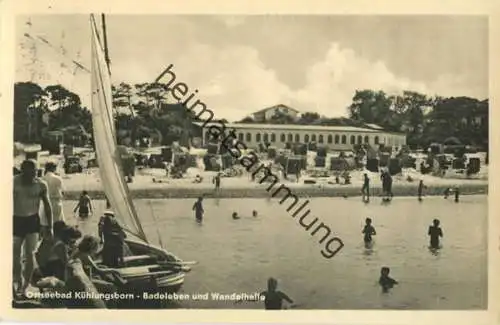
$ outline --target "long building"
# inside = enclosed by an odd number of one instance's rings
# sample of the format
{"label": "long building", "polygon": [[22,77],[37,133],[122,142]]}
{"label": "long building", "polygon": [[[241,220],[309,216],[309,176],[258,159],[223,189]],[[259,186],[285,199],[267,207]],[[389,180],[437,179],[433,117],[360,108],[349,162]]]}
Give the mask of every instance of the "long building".
{"label": "long building", "polygon": [[[259,124],[225,123],[226,130],[234,130],[238,140],[245,144],[249,148],[257,148],[260,143],[267,143],[277,148],[285,148],[287,142],[296,143],[307,143],[314,142],[321,146],[329,147],[332,150],[351,150],[355,144],[369,144],[373,146],[383,144],[387,146],[391,146],[397,149],[406,144],[406,135],[402,133],[388,132],[373,124],[372,128],[364,128],[348,126],[331,126],[276,124]],[[203,144],[207,144],[210,135],[209,128],[212,125],[220,126],[220,123],[209,123],[203,127],[203,122],[196,122],[195,124],[203,128],[202,132]]]}

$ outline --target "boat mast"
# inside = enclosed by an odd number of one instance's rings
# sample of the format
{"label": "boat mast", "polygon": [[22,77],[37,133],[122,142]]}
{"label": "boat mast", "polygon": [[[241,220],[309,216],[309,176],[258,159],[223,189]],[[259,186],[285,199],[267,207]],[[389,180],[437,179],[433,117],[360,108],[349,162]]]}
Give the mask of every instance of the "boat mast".
{"label": "boat mast", "polygon": [[105,15],[103,12],[101,15],[102,20],[103,40],[103,46],[104,52],[109,74],[111,75],[110,64],[109,52],[108,48],[107,37],[106,26],[105,19]]}

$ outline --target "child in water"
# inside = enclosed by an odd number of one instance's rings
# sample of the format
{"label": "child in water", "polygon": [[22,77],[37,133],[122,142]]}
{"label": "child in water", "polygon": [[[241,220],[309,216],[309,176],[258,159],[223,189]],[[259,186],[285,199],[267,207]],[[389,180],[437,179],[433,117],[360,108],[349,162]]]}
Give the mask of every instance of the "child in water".
{"label": "child in water", "polygon": [[238,212],[233,212],[232,215],[232,219],[235,220],[240,219],[240,218],[237,213]]}
{"label": "child in water", "polygon": [[287,295],[281,291],[277,290],[278,282],[275,278],[268,278],[267,290],[261,293],[264,298],[265,310],[281,310],[282,308],[283,300],[287,301],[288,303],[293,304],[293,300]]}
{"label": "child in water", "polygon": [[398,282],[390,277],[389,278],[390,268],[388,267],[382,267],[381,270],[381,274],[379,279],[379,283],[382,288],[383,293],[387,293],[389,289],[393,288],[394,285],[399,283]]}
{"label": "child in water", "polygon": [[[283,300],[287,301],[290,305],[290,307],[296,307],[296,305],[293,305],[293,300],[287,295],[281,291],[277,290],[278,281],[272,277],[268,279],[267,286],[267,290],[260,293],[259,297],[251,300],[249,299],[244,301],[260,302],[260,301],[264,300],[265,310],[279,310],[283,309]],[[239,303],[243,302],[243,300],[239,300],[234,303]]]}
{"label": "child in water", "polygon": [[439,219],[434,219],[433,221],[433,225],[429,226],[428,233],[429,237],[430,235],[430,247],[434,249],[438,249],[440,245],[439,238],[439,237],[443,237],[443,233],[441,228],[439,227],[440,223]]}
{"label": "child in water", "polygon": [[77,205],[74,209],[75,214],[78,209],[78,216],[83,219],[84,219],[88,218],[91,213],[93,213],[92,203],[87,191],[82,191],[79,201]]}
{"label": "child in water", "polygon": [[372,219],[370,218],[366,218],[365,223],[365,225],[362,231],[362,232],[364,235],[364,240],[365,244],[370,244],[372,241],[372,236],[376,235],[376,233],[375,229],[372,225]]}

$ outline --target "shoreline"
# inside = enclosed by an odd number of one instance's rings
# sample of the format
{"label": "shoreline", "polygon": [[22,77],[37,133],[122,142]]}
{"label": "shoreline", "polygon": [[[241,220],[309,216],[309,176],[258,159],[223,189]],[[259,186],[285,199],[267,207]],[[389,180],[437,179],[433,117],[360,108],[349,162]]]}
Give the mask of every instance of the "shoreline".
{"label": "shoreline", "polygon": [[[142,187],[129,189],[132,199],[181,199],[196,198],[202,196],[206,198],[272,198],[271,194],[280,187],[278,185],[268,193],[266,184],[257,184],[253,187],[244,186],[236,187],[223,187],[216,192],[212,187],[200,187],[196,188],[176,187],[171,186],[151,188]],[[307,187],[302,185],[292,184],[287,184],[290,191],[299,198],[304,197],[352,197],[361,196],[361,186],[345,185],[313,186]],[[459,184],[460,195],[488,195],[488,184],[483,183],[479,184]],[[416,197],[418,184],[394,184],[392,189],[395,197]],[[430,184],[424,191],[424,196],[439,196],[444,195],[444,191],[452,186],[443,184]],[[78,200],[82,190],[71,189],[64,192],[65,200]],[[102,189],[87,189],[89,196],[93,199],[105,199],[104,192]],[[370,189],[370,196],[376,197],[381,196],[382,192],[381,186],[372,186]],[[282,189],[279,193],[286,193]]]}

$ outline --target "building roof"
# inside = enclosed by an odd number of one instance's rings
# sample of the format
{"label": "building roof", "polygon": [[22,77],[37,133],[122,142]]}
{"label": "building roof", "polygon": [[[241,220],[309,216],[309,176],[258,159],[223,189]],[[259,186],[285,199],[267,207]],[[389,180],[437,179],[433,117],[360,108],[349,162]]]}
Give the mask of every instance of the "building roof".
{"label": "building roof", "polygon": [[297,113],[301,112],[296,109],[295,109],[283,104],[280,104],[273,106],[262,109],[251,114],[251,115],[256,114],[263,113],[269,110],[274,109],[287,109],[295,112]]}
{"label": "building roof", "polygon": [[[299,130],[316,131],[322,131],[326,132],[330,131],[345,132],[357,132],[376,133],[380,132],[391,133],[395,132],[387,132],[383,130],[379,129],[373,129],[357,127],[349,126],[330,126],[308,125],[286,124],[265,124],[243,123],[225,123],[226,128],[243,129],[250,129],[273,130],[280,130],[295,131]],[[207,126],[216,125],[221,125],[217,122],[212,122],[207,124]],[[195,125],[201,126],[205,123],[201,122],[194,122]]]}

